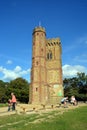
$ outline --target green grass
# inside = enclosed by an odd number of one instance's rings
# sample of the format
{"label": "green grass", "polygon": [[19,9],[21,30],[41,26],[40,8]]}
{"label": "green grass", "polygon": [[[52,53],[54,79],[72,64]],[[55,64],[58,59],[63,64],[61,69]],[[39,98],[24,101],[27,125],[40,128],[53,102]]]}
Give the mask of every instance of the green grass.
{"label": "green grass", "polygon": [[6,103],[0,103],[0,107],[4,107],[9,105]]}
{"label": "green grass", "polygon": [[[83,107],[77,108],[72,110],[68,110],[69,111],[62,113],[64,114],[60,114],[59,115],[60,111],[55,111],[47,113],[39,114],[25,115],[27,114],[17,115],[18,114],[13,115],[0,117],[0,130],[86,130],[87,128],[87,106],[85,106]],[[68,109],[64,109],[66,110]]]}

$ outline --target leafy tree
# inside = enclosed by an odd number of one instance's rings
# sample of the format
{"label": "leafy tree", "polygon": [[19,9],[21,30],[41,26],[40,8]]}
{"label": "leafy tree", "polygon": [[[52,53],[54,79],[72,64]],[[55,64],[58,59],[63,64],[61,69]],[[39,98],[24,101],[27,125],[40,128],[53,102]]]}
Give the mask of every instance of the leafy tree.
{"label": "leafy tree", "polygon": [[84,73],[77,73],[77,77],[70,78],[68,79],[64,79],[63,83],[64,85],[64,92],[65,96],[69,96],[69,97],[73,95],[75,95],[78,100],[80,100],[87,101],[87,75]]}
{"label": "leafy tree", "polygon": [[13,92],[16,96],[17,100],[24,103],[28,103],[29,99],[29,84],[25,79],[21,78],[17,78],[14,80],[10,81],[9,86],[6,92],[6,96],[7,94],[8,98],[11,98],[11,93]]}
{"label": "leafy tree", "polygon": [[0,80],[0,102],[4,103],[5,101],[6,103],[6,94],[7,84],[10,84],[7,82],[3,82],[5,81]]}

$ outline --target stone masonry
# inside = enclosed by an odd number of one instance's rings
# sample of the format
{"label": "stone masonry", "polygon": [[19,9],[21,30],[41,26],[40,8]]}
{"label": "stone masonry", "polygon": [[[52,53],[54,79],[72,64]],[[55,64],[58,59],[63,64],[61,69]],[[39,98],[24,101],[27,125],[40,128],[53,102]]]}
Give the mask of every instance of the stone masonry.
{"label": "stone masonry", "polygon": [[61,53],[61,42],[59,38],[55,38],[49,39],[46,38],[46,32],[44,28],[40,26],[35,28],[34,29],[32,35],[32,60],[31,77],[31,84],[29,92],[29,103],[34,104],[54,104],[58,103],[63,96],[63,87],[62,74],[62,70]]}

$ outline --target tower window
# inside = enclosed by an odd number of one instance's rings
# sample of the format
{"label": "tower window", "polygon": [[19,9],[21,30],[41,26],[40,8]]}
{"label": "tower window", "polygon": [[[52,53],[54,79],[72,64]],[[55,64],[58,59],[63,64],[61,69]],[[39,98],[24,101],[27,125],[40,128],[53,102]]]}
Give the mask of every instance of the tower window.
{"label": "tower window", "polygon": [[36,93],[38,90],[38,88],[36,88]]}
{"label": "tower window", "polygon": [[52,59],[52,51],[50,54],[50,59]]}
{"label": "tower window", "polygon": [[52,59],[52,52],[50,50],[47,54],[47,59],[50,60]]}
{"label": "tower window", "polygon": [[47,53],[47,59],[49,59],[49,53]]}

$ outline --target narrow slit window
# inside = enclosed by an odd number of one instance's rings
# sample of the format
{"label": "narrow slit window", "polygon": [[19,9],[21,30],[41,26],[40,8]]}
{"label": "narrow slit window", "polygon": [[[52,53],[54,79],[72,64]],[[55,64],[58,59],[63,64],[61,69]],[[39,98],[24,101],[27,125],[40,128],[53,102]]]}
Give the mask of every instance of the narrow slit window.
{"label": "narrow slit window", "polygon": [[38,90],[38,88],[36,88],[36,93]]}
{"label": "narrow slit window", "polygon": [[47,59],[49,59],[49,53],[47,53]]}
{"label": "narrow slit window", "polygon": [[52,59],[52,52],[50,52],[50,59]]}
{"label": "narrow slit window", "polygon": [[50,60],[52,59],[52,52],[50,50],[47,54],[47,59]]}

